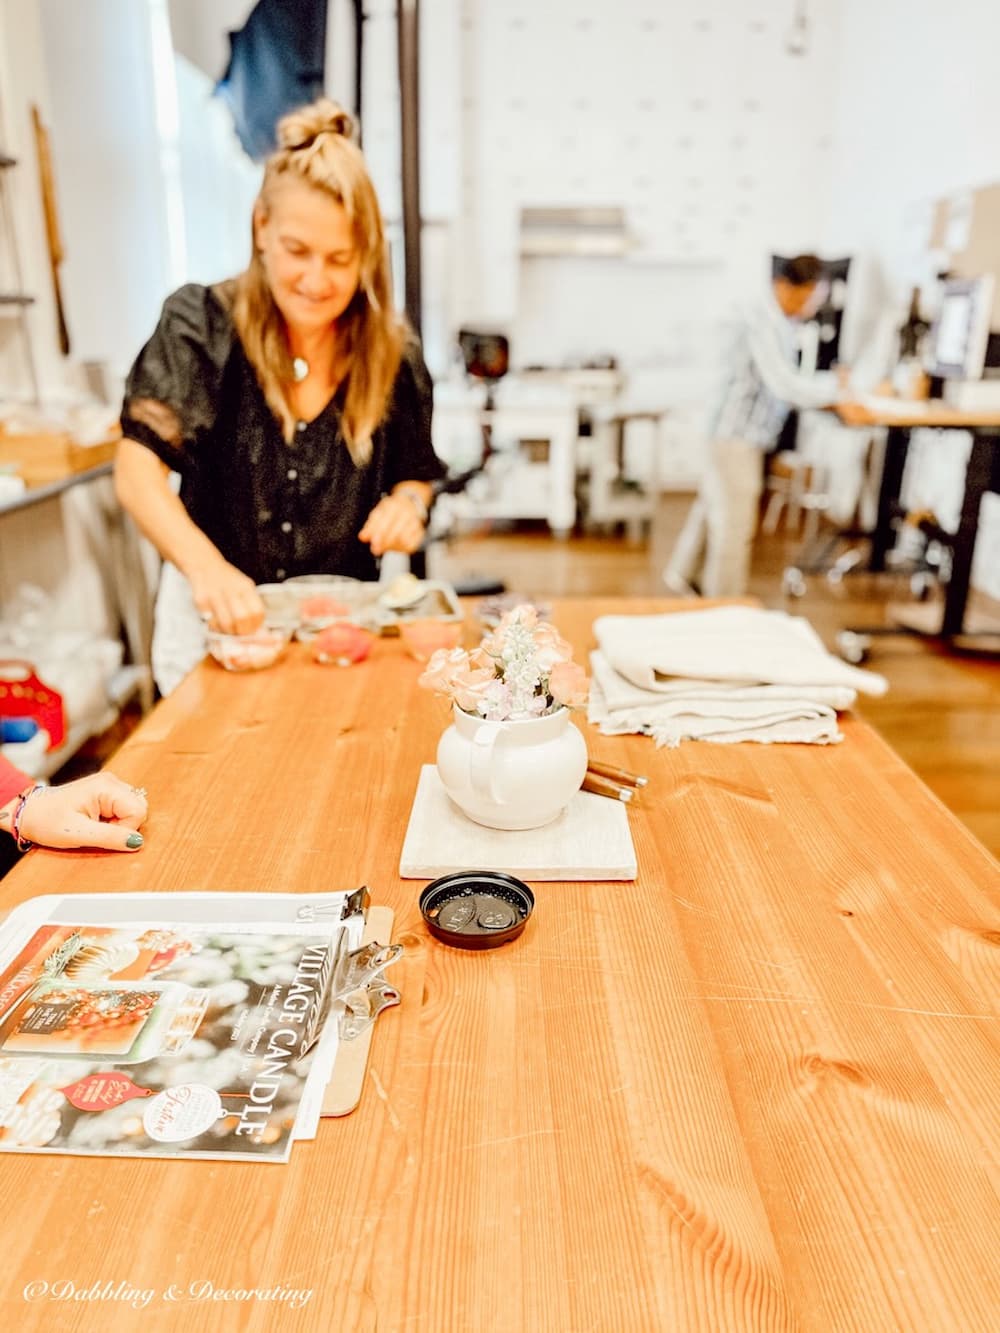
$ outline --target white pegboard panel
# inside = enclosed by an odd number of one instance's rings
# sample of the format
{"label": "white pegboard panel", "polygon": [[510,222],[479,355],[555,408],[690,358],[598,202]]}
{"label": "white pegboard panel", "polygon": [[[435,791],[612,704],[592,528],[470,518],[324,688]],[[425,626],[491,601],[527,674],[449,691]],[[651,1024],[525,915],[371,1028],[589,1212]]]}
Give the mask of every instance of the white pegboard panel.
{"label": "white pegboard panel", "polygon": [[[422,37],[425,69],[438,72],[424,86],[424,185],[437,210],[454,212],[457,244],[474,257],[453,305],[473,318],[524,324],[519,304],[527,289],[517,230],[521,207],[608,205],[624,207],[639,261],[655,265],[763,273],[762,259],[771,249],[818,247],[823,219],[835,86],[839,1],[815,7],[806,54],[792,57],[785,47],[793,9],[787,0],[626,0],[611,7],[602,0],[511,0],[501,6],[481,0],[427,0]],[[458,103],[461,144],[457,149],[444,131]],[[461,89],[443,70],[458,51]],[[652,354],[656,340],[651,327],[645,351]],[[605,306],[617,300],[612,285],[605,294]],[[661,295],[666,280],[653,283]]]}
{"label": "white pegboard panel", "polygon": [[421,0],[420,25],[421,208],[422,216],[433,223],[457,217],[461,207],[462,139],[462,60],[460,14],[461,0]]}
{"label": "white pegboard panel", "polygon": [[363,89],[363,148],[385,218],[390,223],[401,218],[400,127],[400,107],[395,10],[393,0],[369,0],[365,11],[362,85]]}

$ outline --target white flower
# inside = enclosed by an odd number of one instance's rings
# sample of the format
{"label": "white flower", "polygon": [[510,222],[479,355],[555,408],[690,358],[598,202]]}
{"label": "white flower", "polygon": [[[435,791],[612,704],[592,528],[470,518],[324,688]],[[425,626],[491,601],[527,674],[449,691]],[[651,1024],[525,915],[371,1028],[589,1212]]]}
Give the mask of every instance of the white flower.
{"label": "white flower", "polygon": [[[562,705],[574,706],[585,697],[585,676],[579,667],[572,674],[565,669],[572,664],[572,648],[549,623],[540,623],[534,608],[521,605],[505,615],[495,630],[471,654],[462,649],[440,650],[433,655],[419,682],[422,686],[447,697],[465,711],[492,720],[538,717]],[[552,690],[550,676],[558,679],[560,689]]]}
{"label": "white flower", "polygon": [[494,721],[505,720],[511,716],[514,705],[510,688],[504,681],[497,679],[484,690],[479,701],[479,711],[485,719]]}

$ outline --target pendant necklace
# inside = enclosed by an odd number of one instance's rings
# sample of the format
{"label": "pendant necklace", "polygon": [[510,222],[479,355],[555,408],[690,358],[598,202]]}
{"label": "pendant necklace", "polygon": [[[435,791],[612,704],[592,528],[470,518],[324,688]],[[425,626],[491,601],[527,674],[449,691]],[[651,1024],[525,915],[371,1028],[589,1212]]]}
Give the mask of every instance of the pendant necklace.
{"label": "pendant necklace", "polygon": [[310,367],[308,362],[302,357],[297,356],[293,358],[292,366],[294,379],[296,383],[301,383],[306,379],[310,372]]}

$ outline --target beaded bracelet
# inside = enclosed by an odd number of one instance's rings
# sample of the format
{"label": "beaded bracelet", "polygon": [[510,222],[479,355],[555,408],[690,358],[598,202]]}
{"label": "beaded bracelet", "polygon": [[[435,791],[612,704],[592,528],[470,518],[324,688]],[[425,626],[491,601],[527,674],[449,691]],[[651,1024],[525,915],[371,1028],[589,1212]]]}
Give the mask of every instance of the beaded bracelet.
{"label": "beaded bracelet", "polygon": [[409,487],[401,487],[390,494],[405,497],[414,509],[421,523],[426,526],[429,518],[429,508],[418,491]]}
{"label": "beaded bracelet", "polygon": [[39,784],[33,784],[19,793],[12,814],[11,830],[18,852],[24,852],[31,849],[34,844],[21,836],[20,828],[24,810],[28,800],[33,793],[41,789]]}

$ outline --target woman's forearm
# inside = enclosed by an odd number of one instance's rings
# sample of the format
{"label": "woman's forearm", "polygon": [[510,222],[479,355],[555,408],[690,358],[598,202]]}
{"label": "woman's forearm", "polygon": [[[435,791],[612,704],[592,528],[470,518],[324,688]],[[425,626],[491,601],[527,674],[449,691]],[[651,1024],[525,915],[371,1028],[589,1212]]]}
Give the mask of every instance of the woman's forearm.
{"label": "woman's forearm", "polygon": [[224,562],[224,558],[214,544],[191,519],[179,497],[170,486],[168,467],[143,445],[126,438],[118,446],[114,475],[116,494],[121,504],[130,514],[142,532],[153,544],[164,559],[172,563],[189,578],[201,571]]}
{"label": "woman's forearm", "polygon": [[190,583],[194,604],[208,624],[226,633],[250,633],[258,628],[264,617],[264,607],[251,578],[231,564],[193,521],[169,483],[169,469],[154,454],[135,441],[125,439],[120,443],[115,470],[116,493],[122,506],[131,514],[142,531],[165,559],[177,567]]}

